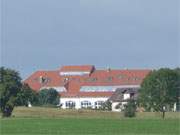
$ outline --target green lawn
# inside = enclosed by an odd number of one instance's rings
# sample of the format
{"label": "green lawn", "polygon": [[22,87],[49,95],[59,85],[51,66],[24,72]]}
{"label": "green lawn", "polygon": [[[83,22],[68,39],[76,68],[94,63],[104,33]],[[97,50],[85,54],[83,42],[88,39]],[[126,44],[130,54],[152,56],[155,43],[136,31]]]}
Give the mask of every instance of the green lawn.
{"label": "green lawn", "polygon": [[[179,113],[175,113],[169,114],[167,118],[163,120],[163,119],[156,117],[152,117],[153,115],[141,113],[141,117],[138,113],[138,117],[132,119],[128,118],[124,118],[116,113],[102,112],[80,111],[82,112],[76,111],[60,111],[57,113],[58,110],[54,109],[42,108],[38,108],[28,109],[20,108],[14,110],[13,116],[15,117],[9,118],[0,118],[0,135],[180,135],[180,124]],[[23,116],[20,115],[24,111]],[[44,113],[45,115],[41,115]]]}
{"label": "green lawn", "polygon": [[136,119],[117,119],[119,120],[113,119],[94,119],[66,118],[59,119],[51,118],[46,118],[48,119],[42,118],[12,118],[10,119],[5,119],[1,120],[1,134],[4,135],[59,135],[178,135],[179,131],[179,121],[174,119],[174,120],[169,119],[163,120],[158,120],[146,119],[147,120],[140,119],[142,120]]}

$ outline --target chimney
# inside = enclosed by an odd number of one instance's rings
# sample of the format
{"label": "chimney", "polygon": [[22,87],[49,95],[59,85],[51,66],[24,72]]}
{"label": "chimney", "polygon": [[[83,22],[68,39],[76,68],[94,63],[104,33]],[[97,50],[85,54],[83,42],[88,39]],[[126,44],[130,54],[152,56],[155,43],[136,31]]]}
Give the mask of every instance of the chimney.
{"label": "chimney", "polygon": [[107,69],[107,72],[110,72],[111,70],[111,68],[109,66]]}
{"label": "chimney", "polygon": [[42,84],[44,80],[42,76],[39,77],[39,82]]}

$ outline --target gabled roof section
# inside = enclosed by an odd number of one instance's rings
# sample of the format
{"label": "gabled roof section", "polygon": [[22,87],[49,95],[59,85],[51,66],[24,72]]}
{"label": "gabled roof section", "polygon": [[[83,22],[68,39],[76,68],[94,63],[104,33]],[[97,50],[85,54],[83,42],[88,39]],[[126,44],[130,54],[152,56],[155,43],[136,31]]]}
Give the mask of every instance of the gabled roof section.
{"label": "gabled roof section", "polygon": [[116,89],[116,90],[109,99],[110,101],[114,102],[118,102],[125,101],[123,98],[123,94],[127,93],[128,94],[134,94],[134,97],[133,95],[132,99],[137,100],[137,97],[139,88],[120,88]]}
{"label": "gabled roof section", "polygon": [[34,73],[25,80],[24,83],[27,83],[32,89],[37,91],[38,90],[39,90],[43,87],[59,87],[65,85],[62,83],[64,83],[61,78],[59,74],[59,71],[37,71]]}

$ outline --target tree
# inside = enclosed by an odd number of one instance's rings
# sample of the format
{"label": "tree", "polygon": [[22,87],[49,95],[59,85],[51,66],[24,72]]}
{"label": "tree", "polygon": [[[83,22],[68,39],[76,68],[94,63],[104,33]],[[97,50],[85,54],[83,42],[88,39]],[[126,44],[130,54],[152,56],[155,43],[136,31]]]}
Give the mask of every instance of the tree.
{"label": "tree", "polygon": [[34,105],[38,104],[38,97],[37,93],[32,90],[28,85],[29,84],[22,84],[22,87],[20,91],[17,95],[17,99],[16,104],[18,106],[25,106],[23,105],[28,106],[29,102],[30,103]]}
{"label": "tree", "polygon": [[178,94],[180,90],[180,76],[173,70],[165,68],[162,69],[157,70],[155,70],[150,73],[144,80],[139,91],[140,92],[139,99],[140,104],[147,110],[149,111],[151,110],[159,112],[163,112],[163,119],[165,116],[165,111],[169,105],[170,109],[171,108],[173,107],[174,103],[178,102]]}
{"label": "tree", "polygon": [[[180,111],[180,91],[178,91],[178,101],[177,100],[176,109],[177,111]],[[180,78],[180,67],[176,68],[175,71],[178,74],[179,78]],[[180,81],[179,82],[180,83]],[[179,79],[180,80],[180,79]]]}
{"label": "tree", "polygon": [[3,117],[7,117],[11,116],[11,114],[13,110],[17,99],[17,95],[19,92],[21,88],[21,79],[18,72],[15,71],[10,69],[6,69],[2,67],[0,69],[0,107]]}
{"label": "tree", "polygon": [[132,99],[131,98],[125,106],[124,113],[125,118],[126,117],[135,117],[136,108],[136,104],[134,100]]}
{"label": "tree", "polygon": [[39,101],[39,105],[57,105],[59,102],[59,94],[56,90],[51,88],[52,89],[44,89],[40,91],[38,95]]}

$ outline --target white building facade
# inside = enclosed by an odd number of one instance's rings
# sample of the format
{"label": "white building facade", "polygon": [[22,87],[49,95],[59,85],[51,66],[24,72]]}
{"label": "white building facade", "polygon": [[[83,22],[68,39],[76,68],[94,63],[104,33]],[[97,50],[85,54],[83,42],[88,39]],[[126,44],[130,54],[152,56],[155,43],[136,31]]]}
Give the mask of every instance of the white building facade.
{"label": "white building facade", "polygon": [[60,99],[61,108],[64,109],[72,108],[77,109],[87,108],[98,109],[102,107],[103,103],[107,101],[109,97],[80,97],[64,98],[63,97],[61,98]]}

